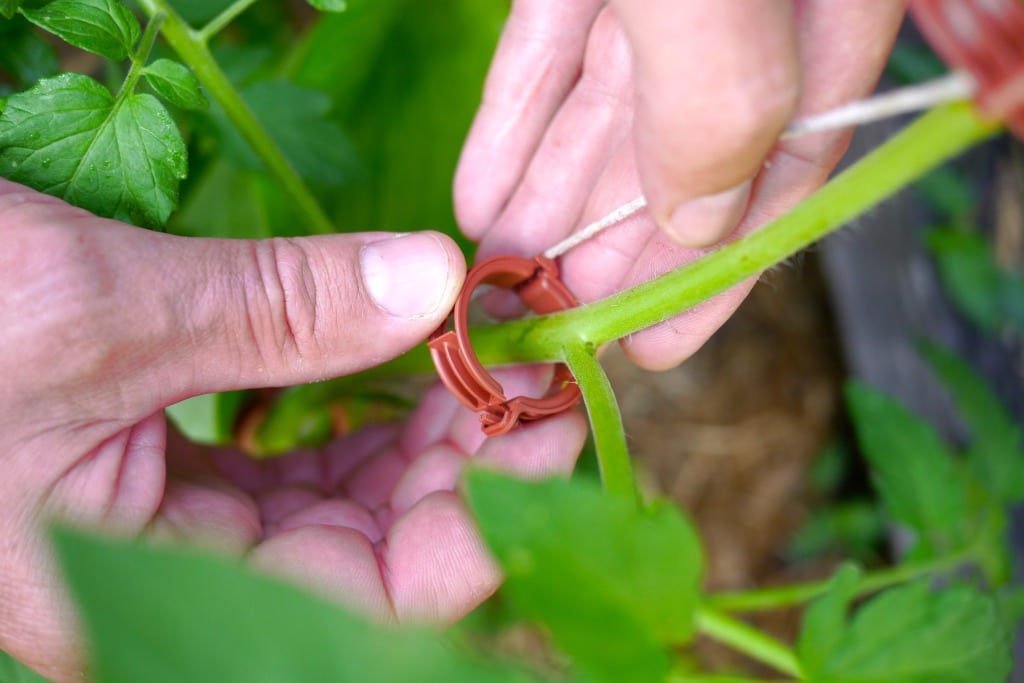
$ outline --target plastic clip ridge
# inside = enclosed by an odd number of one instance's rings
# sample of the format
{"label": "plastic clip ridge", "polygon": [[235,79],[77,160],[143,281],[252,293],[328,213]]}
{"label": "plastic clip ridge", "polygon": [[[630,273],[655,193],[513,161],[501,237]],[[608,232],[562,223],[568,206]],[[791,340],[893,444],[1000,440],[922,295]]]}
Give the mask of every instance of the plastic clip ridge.
{"label": "plastic clip ridge", "polygon": [[544,314],[575,307],[579,303],[560,279],[557,266],[553,260],[540,256],[533,258],[503,256],[485,260],[470,270],[462,292],[456,302],[452,316],[454,329],[446,330],[447,322],[432,335],[428,343],[432,358],[442,381],[461,403],[479,413],[483,432],[489,436],[496,436],[508,432],[521,422],[533,421],[568,410],[581,400],[580,390],[567,366],[560,364],[556,366],[553,387],[560,387],[553,395],[537,398],[521,396],[507,398],[500,383],[483,368],[472,348],[468,332],[468,309],[472,293],[480,284],[488,284],[515,292],[534,313]]}

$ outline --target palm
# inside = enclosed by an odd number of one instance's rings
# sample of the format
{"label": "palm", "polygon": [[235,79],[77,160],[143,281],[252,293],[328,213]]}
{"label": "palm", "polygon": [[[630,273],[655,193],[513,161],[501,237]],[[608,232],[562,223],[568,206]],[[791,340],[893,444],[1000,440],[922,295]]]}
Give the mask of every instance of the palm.
{"label": "palm", "polygon": [[[371,425],[320,450],[296,453],[280,459],[256,462],[235,451],[199,451],[182,443],[168,447],[168,478],[163,499],[152,525],[153,532],[213,544],[229,552],[246,553],[255,565],[296,579],[358,611],[378,619],[451,623],[475,607],[497,587],[500,577],[476,533],[465,508],[454,491],[464,466],[471,461],[529,475],[568,473],[580,449],[584,428],[578,415],[571,414],[529,426],[501,438],[485,440],[476,415],[461,407],[443,387],[437,384],[403,425]],[[509,391],[526,393],[538,391],[539,373],[518,369],[499,375]]]}

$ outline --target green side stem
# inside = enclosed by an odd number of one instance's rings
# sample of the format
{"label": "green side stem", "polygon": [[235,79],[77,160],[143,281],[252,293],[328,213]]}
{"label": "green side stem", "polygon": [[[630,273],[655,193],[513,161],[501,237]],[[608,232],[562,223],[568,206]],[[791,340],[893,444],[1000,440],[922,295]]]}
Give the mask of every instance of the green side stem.
{"label": "green side stem", "polygon": [[241,14],[254,4],[258,0],[236,0],[206,24],[203,28],[196,32],[199,39],[206,43],[236,19]]}
{"label": "green side stem", "polygon": [[124,98],[134,94],[137,83],[144,71],[146,63],[151,52],[157,36],[166,18],[162,12],[157,12],[151,16],[138,43],[136,48],[131,55],[131,67],[116,96],[116,102],[120,103]]}
{"label": "green side stem", "polygon": [[210,95],[223,109],[228,118],[251,147],[291,201],[300,217],[312,232],[324,234],[334,232],[334,227],[313,195],[288,160],[232,84],[211,53],[202,33],[194,30],[173,9],[167,0],[139,0],[139,4],[150,17],[163,12],[167,17],[161,31],[170,46],[191,69]]}
{"label": "green side stem", "polygon": [[856,163],[787,213],[741,239],[658,278],[592,304],[556,314],[481,328],[473,331],[474,348],[480,356],[496,360],[538,362],[560,360],[563,349],[575,341],[597,346],[623,337],[670,318],[778,264],[910,184],[930,170],[1000,130],[997,123],[981,118],[970,103],[956,103],[933,109]]}
{"label": "green side stem", "polygon": [[[715,609],[730,612],[742,612],[747,613],[780,609],[806,603],[826,593],[831,585],[831,578],[818,581],[770,588],[708,595],[705,599],[706,604]],[[864,574],[856,585],[856,596],[861,597],[909,581],[931,575],[950,571],[971,561],[973,557],[971,551],[944,557],[928,562],[905,564]]]}
{"label": "green side stem", "polygon": [[783,673],[798,679],[802,678],[802,673],[798,658],[791,648],[753,627],[709,606],[705,605],[698,608],[696,615],[697,628],[703,635],[730,646],[757,661],[767,665]]}
{"label": "green side stem", "polygon": [[637,492],[620,412],[612,387],[595,354],[595,348],[582,345],[573,345],[566,348],[564,354],[566,363],[578,381],[588,413],[593,432],[600,474],[604,488],[608,493],[636,502]]}

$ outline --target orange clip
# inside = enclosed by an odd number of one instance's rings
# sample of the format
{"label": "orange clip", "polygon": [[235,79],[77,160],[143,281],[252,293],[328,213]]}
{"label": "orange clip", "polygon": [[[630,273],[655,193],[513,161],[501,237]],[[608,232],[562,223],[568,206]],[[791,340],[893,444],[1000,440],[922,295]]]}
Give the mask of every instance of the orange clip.
{"label": "orange clip", "polygon": [[910,5],[915,22],[934,51],[940,55],[950,68],[967,70],[978,86],[976,101],[982,112],[995,119],[1005,121],[1015,135],[1024,139],[1024,5],[1018,0],[914,0]]}
{"label": "orange clip", "polygon": [[454,329],[446,331],[447,323],[432,335],[428,345],[440,378],[461,403],[479,413],[483,432],[489,436],[503,435],[521,422],[533,421],[568,410],[581,400],[580,390],[567,366],[560,364],[556,367],[553,385],[562,387],[553,394],[542,398],[519,397],[507,398],[501,385],[483,368],[472,348],[468,332],[468,310],[472,292],[483,283],[514,291],[530,309],[539,315],[578,306],[577,300],[558,278],[558,268],[553,260],[540,256],[533,258],[503,256],[485,260],[470,270],[453,312]]}

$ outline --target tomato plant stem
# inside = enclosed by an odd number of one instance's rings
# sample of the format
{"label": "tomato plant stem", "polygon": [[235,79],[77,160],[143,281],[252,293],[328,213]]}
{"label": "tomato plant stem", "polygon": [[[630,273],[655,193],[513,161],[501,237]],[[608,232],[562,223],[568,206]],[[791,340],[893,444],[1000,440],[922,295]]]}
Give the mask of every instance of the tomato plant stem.
{"label": "tomato plant stem", "polygon": [[582,345],[571,345],[564,352],[567,364],[579,383],[592,427],[601,479],[605,490],[613,495],[636,501],[637,493],[619,408],[611,385],[594,352],[595,348]]}
{"label": "tomato plant stem", "polygon": [[211,53],[202,34],[194,30],[172,9],[167,0],[139,0],[139,4],[150,17],[160,12],[165,13],[167,18],[162,29],[162,34],[181,59],[191,68],[210,95],[223,109],[228,118],[262,161],[268,172],[281,187],[311,231],[318,233],[332,233],[334,227],[305,183],[232,84]]}
{"label": "tomato plant stem", "polygon": [[730,646],[757,661],[770,666],[781,672],[799,679],[802,675],[798,659],[793,651],[787,646],[755,628],[743,622],[705,605],[697,609],[696,617],[698,630],[706,636]]}
{"label": "tomato plant stem", "polygon": [[134,92],[139,79],[142,74],[158,34],[166,18],[164,12],[157,12],[151,16],[135,49],[130,56],[131,60],[130,69],[115,98],[119,104],[125,98],[131,96]]}
{"label": "tomato plant stem", "polygon": [[475,348],[480,356],[500,356],[514,347],[519,360],[526,355],[530,361],[556,361],[572,339],[598,346],[671,318],[785,260],[903,188],[939,164],[998,131],[998,124],[981,119],[971,104],[955,103],[930,111],[821,188],[788,213],[736,241],[667,274],[600,301],[557,314],[481,328],[473,334]]}
{"label": "tomato plant stem", "polygon": [[254,4],[258,0],[237,0],[222,11],[202,28],[196,32],[199,39],[206,43],[221,31],[241,14]]}
{"label": "tomato plant stem", "polygon": [[[827,592],[831,584],[831,578],[818,581],[765,589],[709,595],[706,599],[707,604],[717,609],[730,612],[752,612],[772,610],[798,605],[814,599]],[[942,557],[928,562],[905,564],[864,574],[858,582],[855,593],[859,596],[867,595],[904,582],[938,573],[949,571],[971,560],[973,555],[969,552]]]}

